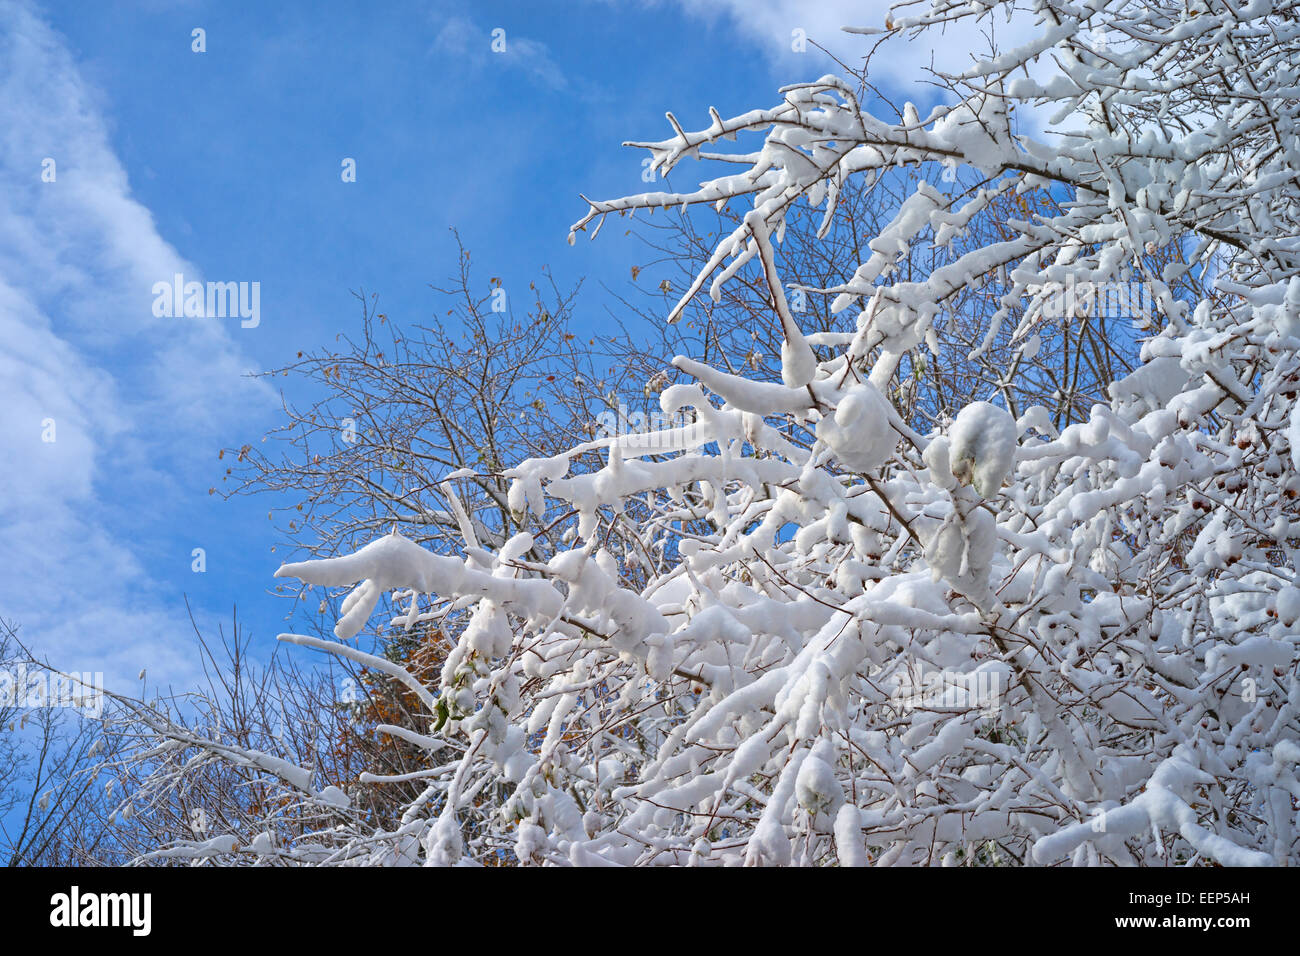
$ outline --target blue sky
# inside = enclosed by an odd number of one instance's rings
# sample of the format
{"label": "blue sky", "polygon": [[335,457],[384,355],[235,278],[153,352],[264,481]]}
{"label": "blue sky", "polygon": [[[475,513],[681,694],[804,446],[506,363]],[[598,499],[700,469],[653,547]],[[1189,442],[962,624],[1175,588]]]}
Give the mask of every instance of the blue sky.
{"label": "blue sky", "polygon": [[[665,0],[653,3],[294,3],[142,2],[136,5],[0,1],[0,162],[7,188],[0,200],[0,526],[0,615],[20,626],[24,639],[65,669],[105,672],[111,687],[132,684],[139,669],[180,688],[196,677],[198,660],[182,597],[206,630],[229,620],[233,605],[264,648],[285,625],[286,606],[268,594],[283,553],[273,553],[267,500],[209,497],[224,470],[217,449],[255,442],[279,421],[277,387],[243,373],[275,367],[356,327],[355,289],[379,294],[382,309],[400,323],[428,319],[436,300],[428,287],[453,271],[455,226],[483,271],[522,288],[548,264],[562,284],[589,278],[578,321],[596,323],[606,316],[599,285],[624,283],[640,251],[616,229],[569,248],[567,227],[584,212],[578,193],[604,198],[656,188],[641,182],[641,153],[619,147],[622,140],[664,138],[668,108],[688,126],[705,124],[710,104],[725,115],[778,102],[777,86],[833,71],[823,54],[790,50],[796,27],[847,55],[858,45],[835,28],[883,20],[885,3]],[[242,329],[237,319],[174,319],[152,315],[152,285],[179,272],[192,280],[260,283],[260,324]],[[911,56],[882,65],[900,76],[916,66]],[[190,570],[195,547],[206,550],[206,573]],[[341,162],[356,160],[357,182],[342,182]],[[506,53],[491,52],[492,30],[505,30]],[[193,28],[205,30],[206,53],[191,51]],[[696,171],[682,167],[674,182],[691,187]],[[55,182],[40,178],[45,159],[55,160]]]}

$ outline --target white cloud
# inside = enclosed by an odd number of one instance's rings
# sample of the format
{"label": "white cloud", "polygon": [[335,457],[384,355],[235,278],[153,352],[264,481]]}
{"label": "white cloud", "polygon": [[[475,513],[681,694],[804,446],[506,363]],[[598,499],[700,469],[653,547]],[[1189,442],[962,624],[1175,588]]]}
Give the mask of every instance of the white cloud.
{"label": "white cloud", "polygon": [[[497,62],[507,67],[519,70],[551,90],[566,90],[569,86],[568,78],[554,59],[547,45],[534,39],[515,35],[504,26],[481,27],[465,15],[453,15],[444,21],[434,40],[433,49],[438,54],[462,60],[478,68]],[[494,37],[496,29],[503,32]]]}
{"label": "white cloud", "polygon": [[[185,608],[164,599],[129,537],[116,536],[106,515],[146,509],[157,463],[183,461],[200,445],[211,448],[213,424],[248,413],[270,397],[265,387],[240,376],[250,365],[230,336],[231,320],[154,318],[151,287],[178,272],[197,280],[201,274],[159,235],[150,212],[132,197],[125,170],[112,150],[99,96],[83,79],[60,37],[25,3],[0,5],[0,240],[0,554],[0,616],[17,624],[24,642],[62,668],[105,672],[111,684],[131,681],[143,666],[154,677],[186,685],[199,671]],[[54,160],[55,181],[42,182],[43,161]]]}
{"label": "white cloud", "polygon": [[[883,28],[894,3],[887,0],[823,0],[814,4],[803,0],[673,0],[688,14],[711,24],[725,18],[746,38],[763,50],[778,73],[796,68],[810,56],[832,73],[833,65],[815,48],[814,43],[852,67],[857,67],[880,38],[844,33],[845,26]],[[1018,17],[1009,25],[1000,12],[976,22],[966,19],[946,30],[931,30],[920,40],[894,36],[870,59],[868,79],[898,95],[928,102],[936,95],[934,89],[917,85],[930,75],[925,71],[931,67],[940,72],[958,73],[972,65],[971,53],[987,53],[992,38],[1003,51],[1024,42],[1032,33],[1030,22]],[[796,31],[802,31],[810,42],[803,53],[795,51]],[[899,14],[912,17],[929,6],[913,4]]]}

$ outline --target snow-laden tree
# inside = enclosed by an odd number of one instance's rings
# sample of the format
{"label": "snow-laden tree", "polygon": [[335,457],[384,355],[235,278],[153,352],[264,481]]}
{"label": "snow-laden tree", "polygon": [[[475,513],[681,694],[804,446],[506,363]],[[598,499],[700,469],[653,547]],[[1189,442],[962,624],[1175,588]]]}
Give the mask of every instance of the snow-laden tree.
{"label": "snow-laden tree", "polygon": [[[692,190],[593,202],[574,230],[597,232],[607,215],[710,203],[746,209],[667,320],[748,270],[764,276],[782,341],[780,384],[681,357],[675,366],[691,380],[662,388],[663,427],[604,437],[509,469],[509,509],[536,530],[572,522],[567,548],[539,562],[528,530],[489,550],[463,521],[464,556],[436,554],[393,532],[349,555],[284,565],[278,575],[349,592],[332,641],[284,634],[283,640],[363,662],[405,684],[428,711],[426,731],[390,730],[428,753],[422,791],[395,831],[373,832],[350,820],[337,788],[327,802],[342,823],[279,853],[286,859],[444,864],[501,859],[560,864],[1283,864],[1297,861],[1300,593],[1294,582],[1300,538],[1300,249],[1297,209],[1300,10],[1269,0],[935,3],[898,8],[884,26],[884,49],[940,28],[972,31],[1005,14],[1037,21],[1037,39],[941,76],[951,96],[925,116],[909,104],[900,121],[879,118],[857,88],[833,76],[784,88],[779,103],[690,131],[670,114],[671,137],[642,146],[662,172],[689,158],[741,166]],[[1110,401],[1058,433],[1046,408],[1016,406],[1014,361],[1003,384],[920,432],[896,411],[895,383],[940,344],[954,301],[981,284],[997,293],[985,341],[1014,321],[1013,339],[1030,359],[1044,330],[1088,324],[1107,288],[1139,281],[1156,309],[1135,371],[1109,385]],[[781,277],[780,247],[788,213],[800,203],[824,208],[829,229],[845,182],[874,183],[917,163],[959,168],[964,176],[917,182],[846,282],[830,289],[789,289]],[[386,592],[398,596],[402,625],[441,628],[454,646],[435,687],[349,644]],[[833,311],[855,318],[849,332],[804,334],[793,295],[829,295]],[[1007,240],[963,242],[1006,196],[1050,195],[1007,223]],[[926,275],[901,277],[892,270],[917,242],[946,253]],[[302,801],[319,800],[309,781],[281,768],[274,775]],[[1192,304],[1170,290],[1190,274],[1208,291]],[[180,849],[226,857],[229,843]],[[753,152],[728,152],[723,141],[744,138]]]}

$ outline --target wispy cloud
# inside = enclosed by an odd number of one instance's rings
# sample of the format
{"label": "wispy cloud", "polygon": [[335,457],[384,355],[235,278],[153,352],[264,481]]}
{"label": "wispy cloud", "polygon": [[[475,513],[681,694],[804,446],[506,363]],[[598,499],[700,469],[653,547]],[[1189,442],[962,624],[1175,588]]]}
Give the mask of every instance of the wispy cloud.
{"label": "wispy cloud", "polygon": [[[806,56],[819,56],[818,45],[850,66],[859,66],[878,38],[846,33],[844,27],[883,27],[896,0],[825,0],[813,4],[803,0],[671,0],[696,19],[712,23],[724,20],[768,55],[776,69],[787,71]],[[977,29],[967,20],[948,30],[937,29],[916,40],[894,37],[870,62],[869,77],[905,96],[921,90],[916,81],[925,80],[927,68],[950,73],[961,72],[972,64],[971,54],[987,52],[994,41],[1002,51],[1025,41],[1032,33],[1030,18],[1018,18],[1007,24],[1000,14],[984,18]],[[915,15],[922,7],[910,6],[901,15]],[[935,95],[929,90],[923,98]]]}
{"label": "wispy cloud", "polygon": [[570,90],[573,85],[545,43],[528,37],[514,35],[507,26],[482,26],[465,15],[452,15],[441,23],[431,48],[436,55],[460,61],[477,68],[495,64],[522,72],[532,80],[554,91]]}
{"label": "wispy cloud", "polygon": [[113,151],[99,95],[86,84],[60,36],[26,3],[0,3],[0,235],[0,508],[0,616],[19,624],[23,639],[66,669],[104,671],[110,682],[131,681],[146,666],[152,676],[184,683],[196,675],[197,665],[185,610],[163,596],[131,530],[159,522],[152,498],[166,481],[157,474],[155,462],[183,462],[213,446],[213,427],[269,400],[267,390],[240,375],[250,366],[222,320],[176,320],[153,316],[151,286],[179,272],[197,279],[200,272],[159,235],[151,213],[132,196],[125,170]]}

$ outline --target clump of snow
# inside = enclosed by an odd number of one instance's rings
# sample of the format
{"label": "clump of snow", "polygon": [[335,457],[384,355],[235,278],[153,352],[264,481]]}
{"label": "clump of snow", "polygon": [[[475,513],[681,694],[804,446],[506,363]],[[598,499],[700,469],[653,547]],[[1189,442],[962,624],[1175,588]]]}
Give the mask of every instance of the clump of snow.
{"label": "clump of snow", "polygon": [[796,796],[799,804],[811,813],[833,813],[844,801],[844,793],[827,759],[834,751],[825,741],[819,741],[800,768],[796,783]]}
{"label": "clump of snow", "polygon": [[886,462],[895,449],[897,436],[891,425],[892,407],[875,386],[869,383],[861,383],[851,388],[840,401],[833,415],[822,420],[817,426],[817,437],[829,446],[841,464],[849,470],[861,473],[874,471]]}
{"label": "clump of snow", "polygon": [[970,483],[982,497],[989,498],[997,495],[1004,480],[1010,473],[1015,461],[1017,431],[1015,421],[1005,410],[986,402],[975,402],[964,407],[955,420],[949,433],[951,473],[962,484]]}
{"label": "clump of snow", "polygon": [[1188,383],[1189,373],[1182,367],[1177,355],[1164,354],[1156,356],[1125,377],[1114,382],[1109,387],[1110,395],[1120,409],[1132,408],[1141,411],[1153,411],[1164,407]]}
{"label": "clump of snow", "polygon": [[923,460],[929,470],[931,481],[944,490],[950,490],[956,486],[956,480],[951,470],[950,457],[950,445],[948,439],[943,436],[935,436],[926,447],[923,453]]}
{"label": "clump of snow", "polygon": [[866,867],[869,863],[861,832],[861,812],[850,803],[845,803],[836,815],[834,830],[838,860],[843,867]]}
{"label": "clump of snow", "polygon": [[1285,586],[1276,595],[1276,610],[1278,618],[1284,626],[1290,627],[1300,620],[1300,589],[1293,586]]}
{"label": "clump of snow", "polygon": [[925,558],[934,579],[943,579],[980,606],[987,606],[989,602],[989,582],[997,536],[996,526],[992,515],[976,504],[969,491],[962,491],[967,500],[959,500],[957,509],[932,533],[925,546]]}
{"label": "clump of snow", "polygon": [[1292,410],[1287,433],[1293,464],[1298,472],[1300,469],[1300,403],[1296,403]]}

